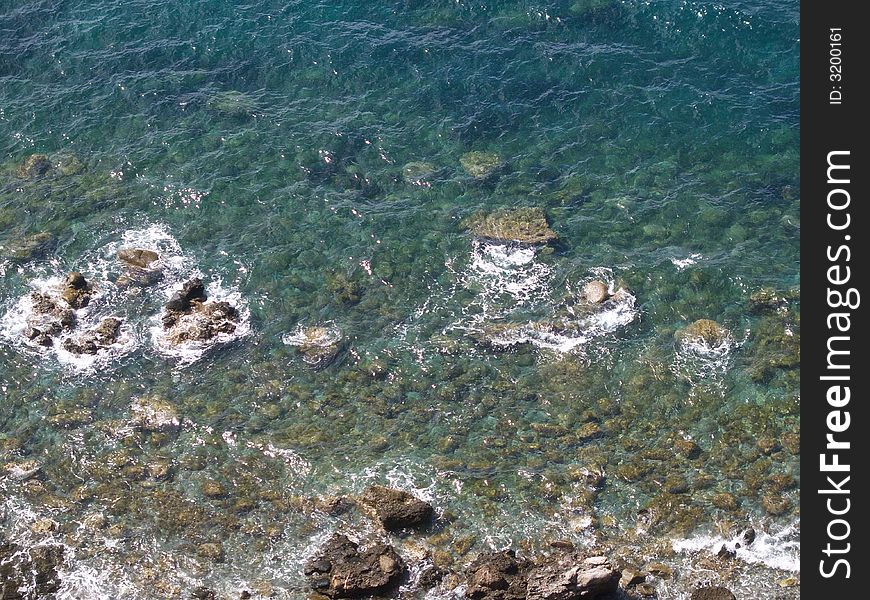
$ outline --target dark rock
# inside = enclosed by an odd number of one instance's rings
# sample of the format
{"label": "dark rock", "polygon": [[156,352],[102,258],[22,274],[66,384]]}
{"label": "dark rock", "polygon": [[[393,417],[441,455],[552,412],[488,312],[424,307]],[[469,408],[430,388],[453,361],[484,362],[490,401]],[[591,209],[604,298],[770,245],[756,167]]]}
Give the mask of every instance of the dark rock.
{"label": "dark rock", "polygon": [[741,541],[744,546],[749,546],[755,541],[756,537],[756,531],[751,526],[742,532],[741,537]]}
{"label": "dark rock", "polygon": [[728,548],[724,543],[720,548],[716,555],[721,559],[731,559],[736,558],[736,550]]}
{"label": "dark rock", "polygon": [[138,248],[124,248],[117,251],[117,256],[120,261],[131,266],[146,269],[159,259],[159,254],[153,250]]}
{"label": "dark rock", "polygon": [[385,529],[390,530],[421,526],[431,521],[434,511],[430,504],[405,491],[375,485],[367,489],[360,498],[360,503],[370,509],[382,523]]}
{"label": "dark rock", "polygon": [[304,573],[309,580],[313,589],[329,598],[349,598],[382,594],[388,594],[396,588],[405,571],[402,560],[392,547],[382,543],[377,543],[364,550],[345,536],[340,534],[333,537],[325,546],[323,553],[304,566]]}
{"label": "dark rock", "polygon": [[217,595],[213,590],[203,587],[196,587],[191,593],[191,598],[194,600],[217,600]]}
{"label": "dark rock", "polygon": [[567,553],[560,556],[553,557],[532,569],[529,575],[526,600],[569,600],[583,598],[594,598],[616,591],[622,574],[606,557],[601,556],[584,558],[578,553]]}
{"label": "dark rock", "polygon": [[693,459],[697,458],[701,455],[701,450],[697,443],[691,440],[681,439],[676,440],[674,443],[674,448],[678,453],[686,458]]}
{"label": "dark rock", "polygon": [[122,321],[113,317],[108,317],[103,319],[96,327],[76,337],[64,339],[63,348],[69,352],[76,354],[89,354],[93,355],[98,353],[100,349],[108,347],[117,342],[120,335]]}
{"label": "dark rock", "polygon": [[58,591],[60,584],[58,568],[63,561],[64,550],[62,546],[48,545],[26,549],[15,544],[0,540],[0,597],[4,600],[27,600],[46,597]]}
{"label": "dark rock", "polygon": [[518,559],[513,550],[499,552],[481,555],[470,565],[467,571],[468,586],[465,593],[466,597],[476,600],[522,600],[526,598],[528,579],[528,570],[532,566],[530,562],[524,559]]}
{"label": "dark rock", "polygon": [[184,283],[181,290],[175,292],[165,306],[166,310],[172,312],[188,312],[191,308],[191,303],[195,301],[204,302],[206,298],[204,285],[200,278],[194,278]]}
{"label": "dark rock", "polygon": [[656,596],[656,590],[654,586],[650,584],[645,583],[641,583],[635,587],[634,591],[638,594],[642,596]]}
{"label": "dark rock", "polygon": [[235,332],[239,315],[238,310],[226,301],[207,301],[203,282],[197,277],[185,283],[181,290],[176,291],[165,306],[165,311],[161,318],[162,325],[167,334],[167,339],[174,345],[196,341],[208,341],[220,334],[231,334]]}
{"label": "dark rock", "polygon": [[223,546],[220,542],[209,542],[198,545],[197,549],[197,554],[201,557],[217,562],[221,562],[224,560],[225,554]]}
{"label": "dark rock", "polygon": [[86,307],[90,303],[92,292],[92,288],[81,273],[77,272],[72,272],[67,275],[61,297],[74,309],[78,309]]}
{"label": "dark rock", "polygon": [[20,178],[29,179],[33,179],[41,177],[45,175],[51,170],[52,166],[51,162],[47,156],[43,154],[34,154],[27,157],[19,166],[17,170],[17,174]]}
{"label": "dark rock", "polygon": [[705,587],[694,590],[689,600],[736,600],[736,598],[732,592],[726,588],[722,587]]}

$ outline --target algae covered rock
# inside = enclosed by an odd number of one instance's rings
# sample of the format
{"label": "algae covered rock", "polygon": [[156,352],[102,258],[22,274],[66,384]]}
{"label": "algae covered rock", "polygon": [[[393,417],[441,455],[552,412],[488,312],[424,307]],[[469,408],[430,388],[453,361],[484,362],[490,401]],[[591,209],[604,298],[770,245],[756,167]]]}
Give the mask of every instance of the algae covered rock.
{"label": "algae covered rock", "polygon": [[238,118],[252,116],[258,108],[257,104],[253,97],[243,92],[231,90],[217,93],[206,101],[206,107],[213,112],[228,117]]}
{"label": "algae covered rock", "polygon": [[52,168],[51,162],[47,155],[43,154],[32,154],[23,160],[16,170],[18,177],[25,179],[35,179],[43,176],[49,173]]}
{"label": "algae covered rock", "polygon": [[300,326],[295,332],[285,335],[283,339],[285,344],[296,347],[304,362],[316,368],[322,368],[332,363],[339,355],[343,347],[343,335],[339,328],[329,324],[324,325]]}
{"label": "algae covered rock", "polygon": [[702,345],[711,348],[716,348],[721,346],[730,340],[730,334],[728,330],[715,321],[708,319],[699,319],[677,332],[677,339],[683,343],[693,343]]}
{"label": "algae covered rock", "polygon": [[717,586],[707,587],[699,588],[693,591],[690,600],[736,600],[735,596],[731,591],[726,588]]}
{"label": "algae covered rock", "polygon": [[392,530],[416,527],[429,523],[433,519],[434,511],[431,505],[406,491],[376,485],[368,488],[359,499],[360,503],[373,512],[387,530]]}
{"label": "algae covered rock", "polygon": [[485,179],[496,172],[503,164],[501,158],[496,153],[481,151],[473,151],[463,154],[460,158],[460,163],[467,173],[476,179]]}
{"label": "algae covered rock", "polygon": [[527,244],[545,244],[558,238],[557,234],[550,228],[543,210],[536,207],[524,207],[513,209],[502,209],[489,214],[480,214],[472,216],[466,223],[466,228],[478,237],[500,241],[509,241]]}
{"label": "algae covered rock", "polygon": [[144,431],[151,432],[169,432],[178,430],[180,426],[180,420],[174,405],[159,396],[151,395],[140,397],[134,400],[131,407],[132,423]]}
{"label": "algae covered rock", "polygon": [[435,175],[437,170],[436,166],[431,163],[418,161],[414,161],[404,165],[402,169],[402,177],[405,182],[409,184],[421,186],[428,186],[430,181]]}
{"label": "algae covered rock", "polygon": [[364,550],[345,536],[338,534],[329,540],[319,555],[304,566],[304,573],[314,590],[330,598],[343,598],[366,597],[388,593],[396,587],[405,571],[402,560],[391,546],[379,542]]}
{"label": "algae covered rock", "polygon": [[57,241],[54,235],[47,232],[40,232],[34,234],[23,236],[8,243],[1,247],[2,252],[2,256],[16,262],[24,262],[42,257],[53,249]]}

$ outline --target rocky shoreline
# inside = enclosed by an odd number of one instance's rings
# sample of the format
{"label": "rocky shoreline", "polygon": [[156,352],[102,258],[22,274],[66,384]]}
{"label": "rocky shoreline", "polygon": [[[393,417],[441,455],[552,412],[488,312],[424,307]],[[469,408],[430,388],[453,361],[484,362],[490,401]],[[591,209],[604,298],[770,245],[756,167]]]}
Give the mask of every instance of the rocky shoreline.
{"label": "rocky shoreline", "polygon": [[[406,552],[418,537],[432,536],[442,518],[429,503],[406,491],[373,484],[356,497],[326,498],[318,501],[322,510],[336,515],[355,510],[371,519],[380,530],[377,534],[358,532],[335,533],[317,548],[304,564],[303,573],[308,583],[307,600],[330,600],[342,598],[411,598],[432,591],[443,597],[485,600],[630,600],[672,597],[660,594],[657,585],[675,577],[673,568],[662,562],[632,563],[606,547],[578,548],[568,541],[551,543],[549,551],[528,556],[513,549],[482,552],[465,565],[458,565],[438,551]],[[68,553],[63,545],[45,542],[27,548],[0,537],[0,597],[4,600],[27,600],[52,597],[61,587],[61,572]],[[736,600],[737,596],[727,588],[709,582],[697,586],[690,594],[690,600]],[[198,555],[221,563],[225,550],[220,542],[203,543],[197,550]],[[185,592],[184,599],[213,600],[226,597],[207,587],[197,586]],[[733,552],[723,546],[715,558],[724,565],[733,558]],[[750,527],[742,536],[743,543],[750,546],[756,534]],[[164,425],[155,423],[158,417],[142,416],[154,430],[163,430]],[[239,599],[253,598],[251,591],[242,590]]]}

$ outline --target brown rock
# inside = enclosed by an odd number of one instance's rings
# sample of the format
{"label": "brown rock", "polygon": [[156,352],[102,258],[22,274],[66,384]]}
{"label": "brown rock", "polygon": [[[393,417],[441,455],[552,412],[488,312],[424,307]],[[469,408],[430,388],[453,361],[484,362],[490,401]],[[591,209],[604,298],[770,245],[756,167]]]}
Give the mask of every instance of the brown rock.
{"label": "brown rock", "polygon": [[606,283],[599,280],[592,280],[584,285],[583,292],[583,296],[588,303],[595,304],[602,303],[610,297],[609,289]]}
{"label": "brown rock", "polygon": [[52,166],[51,162],[47,156],[43,154],[32,154],[25,159],[19,166],[17,170],[17,174],[20,178],[29,179],[33,179],[44,176],[51,170]]}
{"label": "brown rock", "polygon": [[146,269],[150,267],[155,262],[160,258],[158,253],[152,250],[140,248],[123,248],[117,251],[117,256],[120,261],[130,266]]}
{"label": "brown rock", "polygon": [[366,550],[360,550],[358,545],[343,535],[336,535],[326,544],[322,553],[304,566],[304,573],[309,580],[314,590],[330,598],[346,598],[378,595],[387,592],[396,587],[404,571],[401,559],[392,547],[381,543],[375,544]]}
{"label": "brown rock", "polygon": [[387,530],[392,530],[422,526],[431,521],[434,515],[434,510],[430,504],[405,491],[375,485],[367,489],[359,499],[360,503],[373,512]]}

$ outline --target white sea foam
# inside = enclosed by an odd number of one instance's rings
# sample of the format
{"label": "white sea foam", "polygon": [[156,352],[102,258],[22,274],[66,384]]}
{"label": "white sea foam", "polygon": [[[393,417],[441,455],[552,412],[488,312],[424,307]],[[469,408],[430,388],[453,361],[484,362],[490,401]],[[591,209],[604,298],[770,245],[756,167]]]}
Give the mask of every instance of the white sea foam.
{"label": "white sea foam", "polygon": [[762,564],[770,568],[800,573],[800,548],[799,523],[793,523],[773,532],[756,531],[756,538],[749,546],[742,542],[740,534],[730,539],[715,535],[700,535],[673,541],[673,550],[683,553],[692,553],[701,551],[718,552],[723,546],[736,553],[736,558],[752,564]]}
{"label": "white sea foam", "polygon": [[[231,333],[219,333],[206,341],[192,340],[177,344],[171,343],[167,334],[162,325],[162,311],[152,316],[149,322],[149,332],[153,348],[160,354],[166,357],[176,359],[179,366],[183,367],[188,366],[199,360],[213,347],[231,342],[246,337],[251,334],[250,318],[250,309],[247,302],[238,289],[226,287],[219,281],[211,281],[206,290],[208,301],[226,301],[238,311],[238,319],[235,323],[235,330]],[[179,286],[167,290],[166,301]]]}
{"label": "white sea foam", "polygon": [[691,266],[696,264],[703,256],[699,253],[691,253],[688,257],[680,259],[673,257],[670,259],[672,263],[676,267],[678,271],[682,271]]}

